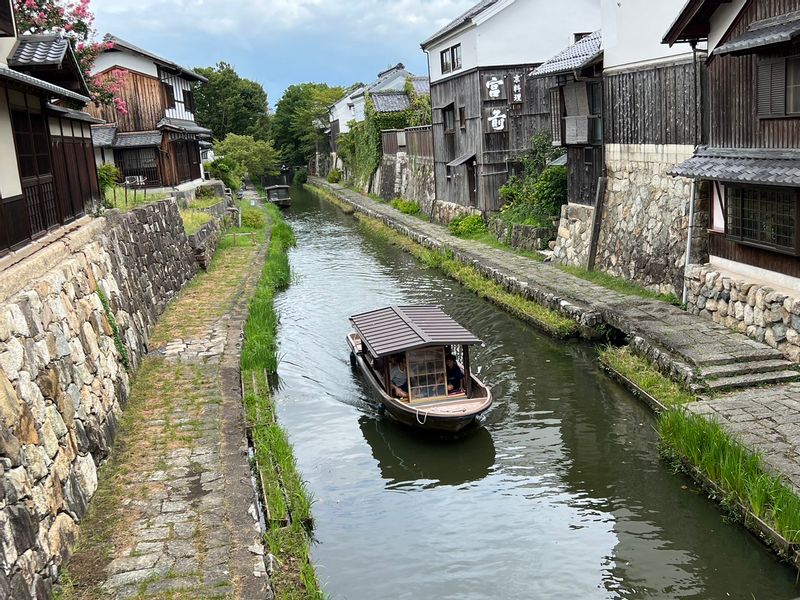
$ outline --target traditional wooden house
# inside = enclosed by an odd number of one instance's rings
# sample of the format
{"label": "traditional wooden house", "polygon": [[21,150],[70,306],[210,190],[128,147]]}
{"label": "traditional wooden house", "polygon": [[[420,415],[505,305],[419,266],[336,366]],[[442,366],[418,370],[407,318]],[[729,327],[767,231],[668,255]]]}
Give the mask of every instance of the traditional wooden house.
{"label": "traditional wooden house", "polygon": [[91,99],[69,40],[57,35],[25,35],[17,37],[11,0],[1,0],[0,5],[0,146],[6,149],[0,155],[0,256],[20,248],[49,231],[83,216],[99,199],[97,175],[93,157],[90,125],[98,121],[82,110]]}
{"label": "traditional wooden house", "polygon": [[421,43],[428,56],[432,100],[436,193],[437,202],[447,201],[489,212],[500,209],[499,189],[519,168],[518,156],[529,147],[533,135],[550,129],[549,91],[553,80],[528,76],[533,69],[550,57],[555,49],[598,28],[600,20],[600,0],[576,0],[567,6],[539,0],[483,0]]}
{"label": "traditional wooden house", "polygon": [[664,37],[666,43],[707,41],[708,47],[708,76],[709,132],[708,143],[674,170],[674,174],[709,183],[709,247],[711,264],[745,275],[800,289],[800,245],[798,203],[800,179],[800,60],[796,57],[800,51],[800,1],[772,0],[729,2],[691,0]]}
{"label": "traditional wooden house", "polygon": [[[662,291],[680,293],[683,283],[690,198],[689,180],[675,180],[667,174],[677,163],[691,156],[703,133],[700,96],[704,73],[703,54],[695,53],[687,43],[670,48],[659,43],[661,34],[669,25],[685,0],[664,0],[656,4],[646,0],[602,0],[602,30],[581,40],[535,70],[537,75],[557,78],[558,87],[552,90],[553,139],[568,148],[569,203],[564,207],[554,256],[559,262],[598,269]],[[705,247],[698,238],[693,250],[701,253]]]}
{"label": "traditional wooden house", "polygon": [[94,66],[94,75],[103,74],[116,69],[127,70],[121,97],[127,104],[127,114],[121,114],[114,107],[93,105],[88,110],[108,124],[95,127],[96,157],[98,163],[115,163],[125,178],[133,178],[141,184],[150,187],[170,187],[201,178],[201,151],[198,142],[210,138],[211,131],[195,123],[195,108],[192,84],[208,82],[206,78],[169,60],[149,52],[115,36],[107,35],[104,40],[110,45],[98,57]]}

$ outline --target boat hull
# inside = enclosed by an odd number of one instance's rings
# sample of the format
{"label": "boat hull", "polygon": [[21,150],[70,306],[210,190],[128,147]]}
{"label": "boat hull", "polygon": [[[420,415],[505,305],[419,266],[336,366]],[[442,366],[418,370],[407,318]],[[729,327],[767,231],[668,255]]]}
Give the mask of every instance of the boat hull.
{"label": "boat hull", "polygon": [[387,414],[400,423],[412,427],[433,432],[457,433],[474,425],[479,416],[491,407],[492,399],[490,390],[479,380],[472,375],[473,387],[480,390],[486,395],[469,399],[465,398],[415,405],[393,397],[385,392],[367,364],[363,356],[349,335],[347,341],[351,351],[351,365],[359,371],[367,382],[373,394],[379,399]]}

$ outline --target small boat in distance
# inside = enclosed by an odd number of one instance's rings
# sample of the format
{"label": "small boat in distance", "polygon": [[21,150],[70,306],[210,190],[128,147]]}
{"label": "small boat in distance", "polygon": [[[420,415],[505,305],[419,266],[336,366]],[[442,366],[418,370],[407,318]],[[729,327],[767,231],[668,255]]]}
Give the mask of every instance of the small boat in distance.
{"label": "small boat in distance", "polygon": [[[458,432],[469,426],[492,405],[491,390],[470,371],[469,346],[481,344],[479,339],[456,322],[437,306],[391,306],[349,317],[355,331],[346,336],[351,352],[351,364],[360,370],[390,416],[407,425],[425,430],[445,432]],[[405,373],[405,389],[398,388],[392,380],[398,369]],[[454,353],[461,353],[461,361],[455,360]],[[459,372],[461,381],[457,386],[451,383],[457,381]],[[447,364],[452,359],[458,370]]]}
{"label": "small boat in distance", "polygon": [[285,208],[291,206],[291,199],[289,193],[290,186],[286,185],[275,185],[265,188],[265,190],[267,197],[267,201],[281,208]]}

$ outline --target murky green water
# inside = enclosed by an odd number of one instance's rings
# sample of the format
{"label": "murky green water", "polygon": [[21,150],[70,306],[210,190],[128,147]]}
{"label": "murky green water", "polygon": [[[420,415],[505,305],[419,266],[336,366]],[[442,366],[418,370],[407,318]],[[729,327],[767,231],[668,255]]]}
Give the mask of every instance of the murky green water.
{"label": "murky green water", "polygon": [[[778,600],[800,597],[794,571],[773,558],[749,533],[724,521],[717,506],[659,460],[652,416],[640,403],[599,371],[592,346],[553,341],[375,238],[359,231],[354,220],[302,191],[293,190],[294,206],[288,214],[300,242],[291,255],[294,283],[279,299],[282,387],[277,393],[280,421],[287,428],[304,478],[315,498],[316,545],[312,556],[320,579],[333,599],[478,599],[493,598],[556,599],[666,598]],[[429,441],[375,413],[364,385],[350,367],[344,337],[349,330],[348,315],[391,303],[436,303],[487,342],[474,353],[473,364],[482,366],[482,377],[492,385],[496,400],[484,427],[457,441]]]}

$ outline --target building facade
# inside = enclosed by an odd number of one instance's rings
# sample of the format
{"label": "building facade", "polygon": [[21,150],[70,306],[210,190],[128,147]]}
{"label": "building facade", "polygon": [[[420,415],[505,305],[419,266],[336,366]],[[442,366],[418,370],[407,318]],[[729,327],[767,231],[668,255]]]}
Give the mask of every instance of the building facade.
{"label": "building facade", "polygon": [[0,4],[0,145],[5,151],[0,154],[0,256],[16,251],[55,228],[73,221],[90,212],[99,200],[97,175],[93,157],[90,125],[98,121],[82,110],[89,103],[88,90],[70,43],[67,39],[56,35],[25,35],[17,37],[11,1],[3,0]]}
{"label": "building facade", "polygon": [[530,140],[537,133],[550,131],[549,93],[554,80],[530,76],[533,70],[551,56],[554,50],[597,28],[600,20],[600,0],[577,0],[567,9],[556,4],[537,0],[483,0],[422,43],[422,47],[428,56],[433,114],[435,181],[437,202],[450,202],[489,213],[500,209],[499,189],[519,168],[518,156],[530,147]]}
{"label": "building facade", "polygon": [[148,187],[171,187],[203,177],[199,141],[210,138],[211,131],[195,123],[195,109],[192,84],[207,82],[205,78],[173,62],[151,53],[115,36],[107,35],[105,39],[111,46],[99,55],[94,66],[94,75],[101,75],[118,68],[127,72],[120,97],[126,102],[128,113],[123,115],[113,107],[93,105],[88,110],[107,124],[94,127],[97,164],[115,163],[126,179]]}

